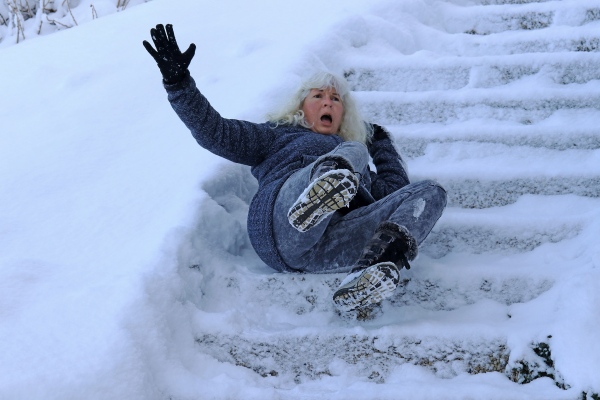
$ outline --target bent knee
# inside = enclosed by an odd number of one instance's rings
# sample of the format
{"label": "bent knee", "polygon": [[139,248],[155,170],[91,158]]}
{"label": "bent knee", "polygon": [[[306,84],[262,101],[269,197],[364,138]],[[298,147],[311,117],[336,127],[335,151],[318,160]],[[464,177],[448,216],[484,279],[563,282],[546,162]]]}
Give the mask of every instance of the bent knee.
{"label": "bent knee", "polygon": [[446,193],[446,191],[440,183],[434,180],[428,179],[430,180],[426,180],[422,181],[425,185],[430,186],[441,192]]}
{"label": "bent knee", "polygon": [[438,198],[443,201],[444,207],[446,206],[447,202],[447,192],[441,184],[434,180],[425,180],[418,183],[421,185],[422,190],[433,193],[434,197]]}

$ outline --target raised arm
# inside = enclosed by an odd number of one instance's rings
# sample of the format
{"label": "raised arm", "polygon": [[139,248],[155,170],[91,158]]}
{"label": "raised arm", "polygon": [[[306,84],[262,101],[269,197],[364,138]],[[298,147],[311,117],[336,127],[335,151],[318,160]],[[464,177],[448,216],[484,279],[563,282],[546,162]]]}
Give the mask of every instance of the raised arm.
{"label": "raised arm", "polygon": [[161,24],[157,24],[156,28],[151,29],[151,37],[156,47],[156,51],[149,42],[145,40],[143,42],[144,47],[155,60],[163,76],[163,80],[165,84],[174,84],[179,82],[183,79],[187,72],[192,59],[195,54],[196,46],[193,42],[184,53],[181,52],[176,41],[172,25],[167,23],[166,28]]}
{"label": "raised arm", "polygon": [[401,188],[409,184],[409,179],[405,169],[403,160],[394,147],[393,143],[389,134],[385,129],[378,125],[373,124],[373,138],[369,148],[370,154],[377,169],[377,173],[371,173],[372,181],[371,192],[375,199],[380,199]]}
{"label": "raised arm", "polygon": [[147,41],[143,42],[144,46],[157,63],[163,77],[163,82],[168,94],[168,98],[173,108],[200,145],[210,151],[231,161],[253,166],[262,162],[268,153],[269,145],[273,143],[274,131],[268,124],[257,124],[246,121],[222,118],[197,88],[189,73],[188,68],[195,53],[196,46],[192,43],[184,53],[180,51],[175,38],[172,25],[168,24],[166,28],[158,24],[155,29],[151,29],[151,36],[154,42],[156,50]]}

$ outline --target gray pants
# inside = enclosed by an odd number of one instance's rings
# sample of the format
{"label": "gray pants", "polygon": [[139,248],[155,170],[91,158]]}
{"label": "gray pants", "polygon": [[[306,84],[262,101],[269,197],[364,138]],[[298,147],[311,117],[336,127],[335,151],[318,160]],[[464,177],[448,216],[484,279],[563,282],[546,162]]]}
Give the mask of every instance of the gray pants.
{"label": "gray pants", "polygon": [[303,233],[298,231],[288,222],[287,212],[311,182],[311,172],[315,164],[333,155],[342,157],[352,165],[354,172],[364,176],[369,173],[368,169],[369,155],[365,145],[358,142],[344,142],[331,152],[321,157],[313,163],[299,170],[288,178],[279,193],[275,204],[274,215],[274,229],[276,244],[281,256],[289,266],[302,272],[319,273],[329,273],[348,272],[361,255],[365,245],[371,238],[381,222],[388,221],[405,226],[419,244],[425,239],[441,215],[446,205],[446,192],[438,183],[428,180],[410,184],[369,205],[355,209],[344,215],[339,212],[335,212],[310,230]]}

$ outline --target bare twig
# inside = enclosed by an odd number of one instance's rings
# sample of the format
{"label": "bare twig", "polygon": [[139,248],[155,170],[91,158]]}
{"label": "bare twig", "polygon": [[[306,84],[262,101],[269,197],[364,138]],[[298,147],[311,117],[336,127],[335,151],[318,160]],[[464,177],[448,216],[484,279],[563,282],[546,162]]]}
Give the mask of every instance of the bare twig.
{"label": "bare twig", "polygon": [[99,18],[98,17],[98,16],[95,8],[93,4],[90,4],[90,6],[92,10],[92,15],[93,19]]}
{"label": "bare twig", "polygon": [[117,5],[117,9],[121,8],[121,11],[125,10],[130,0],[118,0]]}
{"label": "bare twig", "polygon": [[16,25],[17,33],[16,43],[20,43],[20,36],[25,40],[24,30],[23,21],[24,23],[24,18],[19,7],[16,2],[16,0],[12,0],[12,2],[8,1],[6,4],[9,8],[9,13],[12,13],[11,18],[12,24]]}
{"label": "bare twig", "polygon": [[71,28],[71,26],[66,25],[56,20],[52,19],[50,19],[46,14],[46,18],[48,22],[52,25],[56,25],[57,24],[62,26],[66,28]]}
{"label": "bare twig", "polygon": [[43,22],[43,20],[41,16],[43,14],[44,6],[44,0],[39,0],[38,8],[36,11],[36,17],[37,17],[39,21],[38,32],[37,30],[37,35],[40,35],[41,33]]}
{"label": "bare twig", "polygon": [[76,26],[78,25],[77,21],[76,21],[74,16],[73,15],[70,5],[69,0],[64,0],[62,4],[64,5],[65,3],[67,4],[67,8]]}
{"label": "bare twig", "polygon": [[23,40],[25,40],[24,29],[21,18],[17,18],[17,41],[15,42],[19,43],[19,37],[21,36]]}

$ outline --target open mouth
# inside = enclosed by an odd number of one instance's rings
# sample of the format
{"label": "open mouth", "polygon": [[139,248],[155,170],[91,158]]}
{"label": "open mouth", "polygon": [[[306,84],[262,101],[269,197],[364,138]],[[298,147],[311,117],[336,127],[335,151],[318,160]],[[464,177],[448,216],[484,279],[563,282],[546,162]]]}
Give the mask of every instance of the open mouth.
{"label": "open mouth", "polygon": [[320,118],[322,122],[325,122],[332,123],[332,119],[331,115],[327,114],[325,114]]}

